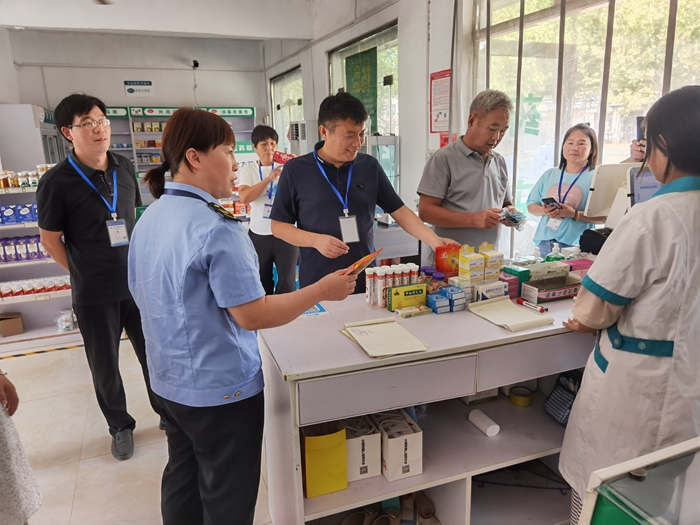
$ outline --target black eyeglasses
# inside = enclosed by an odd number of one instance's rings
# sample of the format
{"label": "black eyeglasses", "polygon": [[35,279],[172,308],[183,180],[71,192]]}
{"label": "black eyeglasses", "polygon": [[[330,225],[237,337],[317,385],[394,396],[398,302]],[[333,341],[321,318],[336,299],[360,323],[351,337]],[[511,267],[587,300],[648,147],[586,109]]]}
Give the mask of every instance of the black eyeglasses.
{"label": "black eyeglasses", "polygon": [[89,121],[85,123],[81,124],[76,124],[65,126],[70,129],[80,127],[90,128],[94,129],[99,125],[105,127],[110,127],[110,119],[103,119],[98,121]]}

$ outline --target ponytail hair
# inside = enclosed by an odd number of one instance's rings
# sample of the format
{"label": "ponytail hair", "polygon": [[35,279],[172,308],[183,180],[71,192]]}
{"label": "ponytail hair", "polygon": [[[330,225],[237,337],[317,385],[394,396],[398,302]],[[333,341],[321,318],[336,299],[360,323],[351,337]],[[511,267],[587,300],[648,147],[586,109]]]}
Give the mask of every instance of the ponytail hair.
{"label": "ponytail hair", "polygon": [[164,194],[165,175],[167,171],[171,171],[172,175],[176,176],[183,162],[190,166],[185,154],[190,149],[206,152],[221,145],[228,145],[235,146],[235,136],[230,126],[224,119],[213,113],[189,107],[183,107],[176,111],[169,120],[162,139],[163,164],[148,171],[144,178],[145,183],[154,198],[158,199]]}

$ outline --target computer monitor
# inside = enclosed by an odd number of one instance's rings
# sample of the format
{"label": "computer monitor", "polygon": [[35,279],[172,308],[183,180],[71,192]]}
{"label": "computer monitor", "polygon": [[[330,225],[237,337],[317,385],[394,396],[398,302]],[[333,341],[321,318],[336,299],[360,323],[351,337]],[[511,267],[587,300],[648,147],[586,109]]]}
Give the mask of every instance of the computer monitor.
{"label": "computer monitor", "polygon": [[636,167],[629,170],[629,177],[628,182],[630,206],[645,202],[665,185],[658,181],[647,166],[640,172],[640,168]]}
{"label": "computer monitor", "polygon": [[625,163],[619,164],[597,165],[593,176],[590,190],[584,213],[588,217],[597,217],[608,216],[616,196],[621,188],[627,188],[630,168],[637,168],[641,167],[641,163]]}

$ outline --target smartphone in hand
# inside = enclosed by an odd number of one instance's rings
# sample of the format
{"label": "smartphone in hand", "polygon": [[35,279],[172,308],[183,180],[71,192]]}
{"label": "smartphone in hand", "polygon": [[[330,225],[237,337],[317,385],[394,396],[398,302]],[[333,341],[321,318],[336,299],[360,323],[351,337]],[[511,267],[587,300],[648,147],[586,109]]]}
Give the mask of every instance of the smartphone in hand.
{"label": "smartphone in hand", "polygon": [[563,208],[562,207],[555,199],[550,197],[547,197],[542,199],[542,201],[543,205],[547,206],[554,207],[561,210]]}
{"label": "smartphone in hand", "polygon": [[637,141],[646,140],[645,131],[646,133],[646,117],[642,116],[638,116],[636,119],[637,135]]}

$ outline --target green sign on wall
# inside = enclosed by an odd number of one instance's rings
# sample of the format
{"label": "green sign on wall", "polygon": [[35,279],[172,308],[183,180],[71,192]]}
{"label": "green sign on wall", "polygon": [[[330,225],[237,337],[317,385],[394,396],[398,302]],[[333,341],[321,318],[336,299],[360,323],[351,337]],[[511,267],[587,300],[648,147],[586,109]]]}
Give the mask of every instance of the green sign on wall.
{"label": "green sign on wall", "polygon": [[345,59],[346,87],[346,91],[362,101],[370,116],[371,120],[371,129],[366,130],[370,133],[377,130],[377,48],[375,47],[365,51],[350,56]]}

